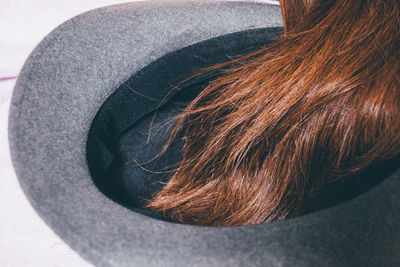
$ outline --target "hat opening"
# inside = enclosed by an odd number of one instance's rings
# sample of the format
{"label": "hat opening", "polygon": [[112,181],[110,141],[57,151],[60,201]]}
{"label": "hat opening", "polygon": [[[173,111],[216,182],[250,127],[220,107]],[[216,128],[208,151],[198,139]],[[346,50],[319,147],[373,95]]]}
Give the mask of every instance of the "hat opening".
{"label": "hat opening", "polygon": [[161,189],[181,159],[181,152],[184,142],[183,138],[184,132],[180,133],[161,157],[157,157],[166,141],[173,126],[175,118],[187,104],[197,96],[218,72],[213,72],[187,79],[198,73],[200,69],[230,60],[234,57],[268,45],[279,39],[282,33],[282,27],[254,29],[227,34],[200,42],[169,53],[154,61],[133,75],[110,95],[99,109],[92,122],[87,141],[87,159],[92,178],[99,190],[112,200],[135,211],[161,219],[160,214],[140,208],[153,193]]}
{"label": "hat opening", "polygon": [[[87,159],[92,178],[97,187],[101,192],[114,201],[132,210],[157,219],[163,220],[162,214],[142,208],[150,198],[164,186],[177,167],[182,158],[182,149],[184,145],[184,130],[180,132],[164,154],[158,156],[168,138],[176,117],[205,87],[217,73],[198,76],[180,83],[203,67],[213,65],[248,51],[249,47],[253,49],[263,45],[267,45],[277,39],[281,32],[281,28],[277,28],[235,33],[201,42],[166,55],[160,58],[133,75],[110,95],[97,112],[90,129],[87,142]],[[364,176],[338,184],[338,194],[318,203],[312,201],[305,206],[303,215],[331,207],[350,200],[374,187],[381,182],[398,168],[398,158],[370,170]],[[249,33],[254,40],[251,47],[248,42]],[[236,41],[228,46],[226,39]],[[261,30],[261,34],[253,34]],[[179,83],[179,88],[175,87]]]}

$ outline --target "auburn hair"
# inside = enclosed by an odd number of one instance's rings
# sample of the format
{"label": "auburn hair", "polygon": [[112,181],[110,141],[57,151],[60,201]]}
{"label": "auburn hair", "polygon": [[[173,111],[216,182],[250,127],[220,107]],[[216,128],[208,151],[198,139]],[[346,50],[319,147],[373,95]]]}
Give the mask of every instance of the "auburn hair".
{"label": "auburn hair", "polygon": [[400,151],[400,0],[281,0],[284,28],[283,37],[271,45],[209,69],[213,69],[230,66],[216,78],[178,115],[175,126],[163,152],[180,130],[185,129],[185,144],[183,150],[183,158],[165,186],[150,199],[145,207],[163,213],[168,220],[189,224],[222,226],[265,223],[295,216],[311,210],[311,206],[340,192],[347,181],[362,181],[371,170],[390,160],[398,159]]}

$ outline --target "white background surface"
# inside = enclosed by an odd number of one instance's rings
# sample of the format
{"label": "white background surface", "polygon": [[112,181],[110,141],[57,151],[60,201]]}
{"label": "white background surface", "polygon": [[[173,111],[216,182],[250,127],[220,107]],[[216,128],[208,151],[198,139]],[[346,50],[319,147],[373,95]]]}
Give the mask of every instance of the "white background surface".
{"label": "white background surface", "polygon": [[[0,192],[0,267],[37,266],[43,267],[74,266],[91,266],[69,247],[57,236],[49,228],[36,213],[29,203],[19,185],[11,163],[8,143],[7,130],[8,112],[12,91],[18,74],[25,60],[33,49],[40,41],[46,35],[57,26],[68,19],[85,11],[99,7],[126,2],[126,0],[69,0],[65,1],[57,0],[0,0],[0,177],[1,181]],[[250,2],[278,2],[273,0],[246,0]]]}

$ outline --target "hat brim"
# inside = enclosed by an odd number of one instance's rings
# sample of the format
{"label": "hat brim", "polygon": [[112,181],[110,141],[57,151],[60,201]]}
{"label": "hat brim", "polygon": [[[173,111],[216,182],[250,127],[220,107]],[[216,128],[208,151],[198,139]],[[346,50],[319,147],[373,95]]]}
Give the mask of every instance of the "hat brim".
{"label": "hat brim", "polygon": [[192,44],[225,34],[251,29],[283,26],[279,7],[270,5],[250,3],[209,1],[160,1],[156,2],[131,3],[107,7],[85,13],[66,22],[49,34],[35,49],[26,62],[18,78],[12,99],[9,122],[9,136],[13,163],[22,188],[35,209],[43,219],[65,242],[89,261],[100,266],[282,266],[346,266],[350,265],[371,266],[381,265],[390,266],[400,264],[400,213],[400,172],[398,171],[369,191],[349,201],[331,208],[296,218],[270,224],[230,227],[205,227],[177,224],[154,219],[132,211],[107,198],[96,187],[91,179],[86,159],[86,143],[91,123],[100,106],[115,89],[140,69],[168,53]]}

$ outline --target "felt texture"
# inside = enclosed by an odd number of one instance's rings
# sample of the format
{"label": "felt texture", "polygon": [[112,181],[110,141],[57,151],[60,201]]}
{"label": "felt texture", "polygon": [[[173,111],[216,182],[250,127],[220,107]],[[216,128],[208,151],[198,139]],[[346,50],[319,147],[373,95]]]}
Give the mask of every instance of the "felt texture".
{"label": "felt texture", "polygon": [[18,78],[10,106],[9,135],[13,164],[22,187],[33,206],[52,229],[75,250],[97,266],[355,266],[398,266],[400,262],[400,213],[400,171],[396,172],[369,191],[352,200],[331,208],[292,219],[270,224],[232,227],[200,227],[164,222],[132,211],[110,199],[97,189],[91,178],[86,160],[86,143],[91,123],[97,111],[108,96],[133,75],[148,64],[172,51],[218,36],[244,30],[282,26],[280,10],[277,6],[249,3],[235,3],[207,1],[158,1],[160,2],[124,4],[100,9],[83,14],[63,24],[47,36],[33,52],[26,62]]}

